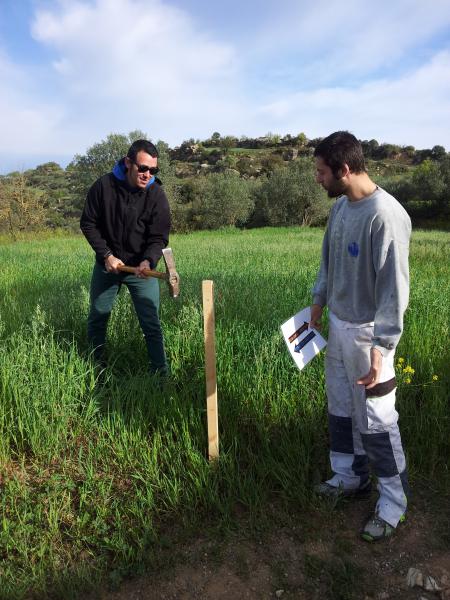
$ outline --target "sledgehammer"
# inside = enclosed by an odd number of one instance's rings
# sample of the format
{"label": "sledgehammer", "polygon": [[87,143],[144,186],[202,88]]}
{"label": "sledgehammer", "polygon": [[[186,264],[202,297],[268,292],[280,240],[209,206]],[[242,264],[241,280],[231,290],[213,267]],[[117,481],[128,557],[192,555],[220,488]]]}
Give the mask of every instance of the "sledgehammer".
{"label": "sledgehammer", "polygon": [[[166,273],[150,269],[144,269],[143,272],[146,277],[153,277],[165,280],[168,284],[170,294],[172,298],[176,298],[179,294],[179,285],[180,279],[175,267],[175,263],[173,253],[171,248],[162,249],[164,261],[166,266]],[[120,271],[130,273],[135,273],[136,267],[121,265],[116,268]]]}

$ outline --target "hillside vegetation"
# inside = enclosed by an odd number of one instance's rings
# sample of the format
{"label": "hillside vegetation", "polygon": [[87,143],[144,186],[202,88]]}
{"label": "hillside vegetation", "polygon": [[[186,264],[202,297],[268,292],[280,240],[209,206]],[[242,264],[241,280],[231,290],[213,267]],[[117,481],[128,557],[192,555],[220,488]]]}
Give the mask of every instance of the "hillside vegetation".
{"label": "hillside vegetation", "polygon": [[[208,140],[187,140],[179,147],[172,149],[163,142],[159,142],[161,177],[171,206],[174,230],[179,232],[232,226],[243,228],[296,225],[323,225],[326,221],[331,204],[325,193],[315,182],[313,153],[319,139],[309,140],[303,133],[296,136],[270,134],[261,138],[222,136],[216,131]],[[45,228],[60,228],[78,231],[78,223],[88,188],[99,176],[111,170],[116,160],[125,155],[133,140],[148,136],[140,130],[127,135],[113,134],[88,149],[84,155],[77,155],[65,170],[53,161],[22,173],[12,173],[0,177],[0,231],[17,238],[22,231],[34,231]],[[377,183],[395,196],[405,207],[415,224],[448,228],[450,224],[450,156],[441,145],[419,151],[411,146],[400,146],[362,140],[369,173]]]}

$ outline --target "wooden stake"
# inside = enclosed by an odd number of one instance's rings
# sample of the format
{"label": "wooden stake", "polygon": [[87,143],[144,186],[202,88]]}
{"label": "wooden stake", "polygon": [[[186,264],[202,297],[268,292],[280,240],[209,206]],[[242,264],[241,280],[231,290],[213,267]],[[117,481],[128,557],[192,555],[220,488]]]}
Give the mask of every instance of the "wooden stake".
{"label": "wooden stake", "polygon": [[213,281],[209,280],[203,280],[202,285],[204,324],[205,360],[206,391],[207,401],[208,450],[210,461],[218,458],[219,454],[218,411],[217,404],[217,388],[216,369],[215,346],[215,323],[214,308]]}

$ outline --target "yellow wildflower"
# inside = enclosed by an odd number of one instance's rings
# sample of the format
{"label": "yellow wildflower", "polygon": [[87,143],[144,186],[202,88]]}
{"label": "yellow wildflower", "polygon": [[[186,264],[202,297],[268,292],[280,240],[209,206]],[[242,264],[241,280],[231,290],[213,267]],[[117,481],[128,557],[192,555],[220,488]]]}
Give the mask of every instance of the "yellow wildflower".
{"label": "yellow wildflower", "polygon": [[398,357],[398,363],[400,364],[404,363],[404,358],[400,357],[399,359]]}
{"label": "yellow wildflower", "polygon": [[437,381],[438,380],[438,376],[437,375],[433,375],[432,378],[433,381]]}
{"label": "yellow wildflower", "polygon": [[415,370],[409,365],[408,365],[403,369],[403,373],[409,373],[414,374],[415,372]]}
{"label": "yellow wildflower", "polygon": [[410,378],[406,378],[405,381],[406,384],[410,384],[411,383],[411,379]]}

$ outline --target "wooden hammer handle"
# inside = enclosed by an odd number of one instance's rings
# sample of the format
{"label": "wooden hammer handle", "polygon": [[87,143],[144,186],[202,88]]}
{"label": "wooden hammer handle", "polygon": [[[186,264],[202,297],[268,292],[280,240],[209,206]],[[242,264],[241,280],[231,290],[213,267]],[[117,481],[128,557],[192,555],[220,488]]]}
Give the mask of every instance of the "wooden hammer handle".
{"label": "wooden hammer handle", "polygon": [[[155,277],[161,279],[167,280],[168,278],[167,274],[160,271],[158,271],[150,269],[144,269],[143,272],[146,277]],[[136,270],[136,267],[132,267],[123,265],[121,265],[116,268],[120,271],[123,272],[131,273],[135,274]]]}

